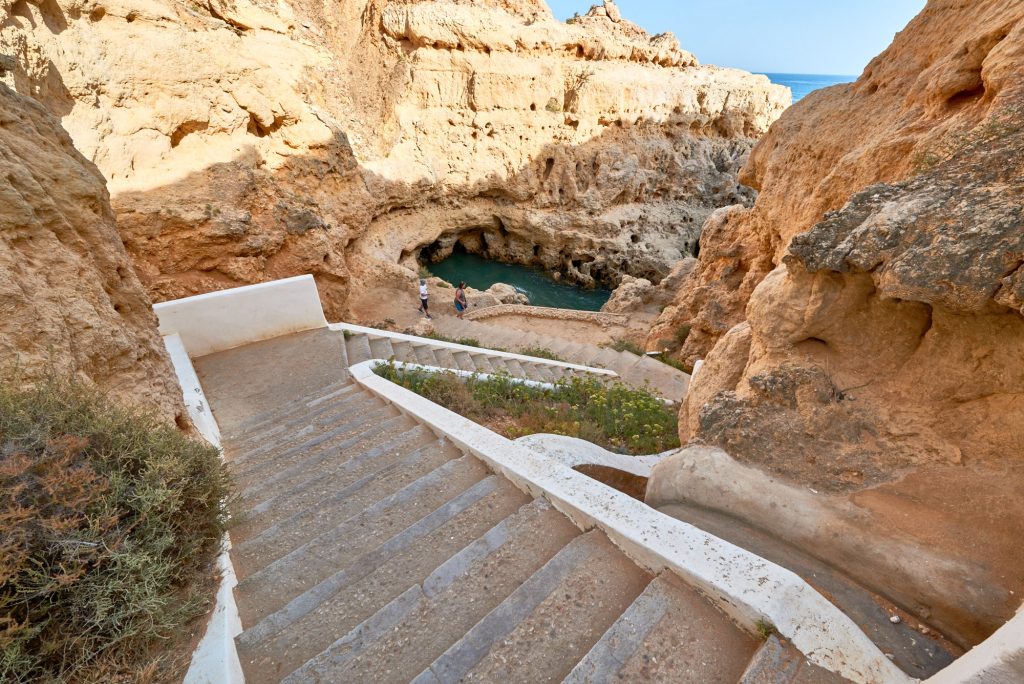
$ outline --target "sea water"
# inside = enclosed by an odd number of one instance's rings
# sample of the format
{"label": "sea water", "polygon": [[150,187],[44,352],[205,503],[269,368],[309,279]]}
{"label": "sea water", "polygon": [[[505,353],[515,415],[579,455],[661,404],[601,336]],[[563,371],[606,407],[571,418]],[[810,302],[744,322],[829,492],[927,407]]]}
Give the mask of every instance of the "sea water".
{"label": "sea water", "polygon": [[765,73],[773,83],[786,86],[792,90],[794,103],[798,101],[815,90],[839,84],[852,82],[856,80],[857,76],[831,75],[797,74]]}
{"label": "sea water", "polygon": [[472,288],[484,290],[499,282],[508,284],[527,295],[532,305],[539,306],[595,311],[599,310],[610,299],[611,291],[604,288],[583,288],[555,281],[545,271],[516,264],[509,264],[489,260],[457,249],[451,256],[442,261],[428,266],[430,272],[452,284],[464,281]]}

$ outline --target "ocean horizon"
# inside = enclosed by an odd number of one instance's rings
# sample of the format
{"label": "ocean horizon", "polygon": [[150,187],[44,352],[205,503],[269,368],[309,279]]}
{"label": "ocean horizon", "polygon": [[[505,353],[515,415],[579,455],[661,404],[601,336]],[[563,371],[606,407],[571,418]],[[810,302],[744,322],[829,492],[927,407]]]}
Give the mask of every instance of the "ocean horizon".
{"label": "ocean horizon", "polygon": [[855,81],[859,77],[851,75],[801,74],[757,72],[768,77],[774,83],[786,86],[792,90],[794,103],[818,89]]}

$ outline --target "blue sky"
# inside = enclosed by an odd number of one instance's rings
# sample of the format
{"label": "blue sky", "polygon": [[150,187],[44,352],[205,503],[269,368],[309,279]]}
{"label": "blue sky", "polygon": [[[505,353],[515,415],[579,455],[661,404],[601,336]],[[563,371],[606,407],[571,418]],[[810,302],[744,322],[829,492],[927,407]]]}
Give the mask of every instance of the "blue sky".
{"label": "blue sky", "polygon": [[[925,6],[925,0],[617,0],[623,16],[653,33],[669,30],[676,34],[684,48],[694,53],[701,62],[764,72],[858,75],[872,58],[888,46],[894,36]],[[557,18],[564,19],[576,12],[583,14],[599,0],[547,0]]]}

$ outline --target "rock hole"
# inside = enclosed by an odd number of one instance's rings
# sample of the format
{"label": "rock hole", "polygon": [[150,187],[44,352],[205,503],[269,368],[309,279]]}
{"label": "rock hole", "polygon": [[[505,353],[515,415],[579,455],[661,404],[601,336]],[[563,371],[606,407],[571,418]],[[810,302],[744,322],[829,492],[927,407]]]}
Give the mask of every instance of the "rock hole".
{"label": "rock hole", "polygon": [[631,243],[636,244],[640,243],[640,237],[636,234],[631,234],[630,239]]}
{"label": "rock hole", "polygon": [[189,134],[206,130],[208,127],[208,122],[202,121],[188,121],[178,126],[172,133],[170,137],[171,148],[176,148],[185,137]]}
{"label": "rock hole", "polygon": [[552,157],[545,160],[545,169],[543,173],[543,180],[548,180],[553,170],[555,161]]}
{"label": "rock hole", "polygon": [[125,18],[128,23],[132,23],[136,20],[138,16],[137,12],[133,11],[130,11],[126,16]]}
{"label": "rock hole", "polygon": [[981,99],[985,93],[985,89],[984,84],[980,84],[975,87],[957,92],[949,98],[946,103],[949,108],[958,108],[964,106]]}
{"label": "rock hole", "polygon": [[106,14],[106,10],[102,7],[96,7],[90,12],[89,17],[90,21],[97,22],[101,20]]}
{"label": "rock hole", "polygon": [[536,103],[531,103],[530,108],[531,111],[535,111],[537,110],[537,106]]}
{"label": "rock hole", "polygon": [[184,414],[178,413],[174,419],[175,423],[179,430],[186,432],[190,432],[191,424],[188,418]]}

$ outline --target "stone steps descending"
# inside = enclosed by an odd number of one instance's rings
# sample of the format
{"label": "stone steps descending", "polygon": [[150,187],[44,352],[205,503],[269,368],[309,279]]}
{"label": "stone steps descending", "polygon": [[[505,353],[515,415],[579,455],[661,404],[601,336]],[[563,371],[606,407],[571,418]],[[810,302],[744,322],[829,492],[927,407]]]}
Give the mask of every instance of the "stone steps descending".
{"label": "stone steps descending", "polygon": [[629,352],[618,352],[583,342],[532,333],[524,333],[485,323],[446,316],[438,316],[434,321],[435,328],[442,334],[452,337],[468,337],[478,340],[484,347],[498,346],[515,353],[532,346],[547,349],[560,359],[573,364],[605,368],[617,372],[622,382],[633,387],[649,389],[667,399],[679,402],[684,398],[689,385],[689,375],[677,369],[646,356],[638,356]]}
{"label": "stone steps descending", "polygon": [[[240,489],[230,555],[239,581],[234,591],[243,631],[235,640],[248,684],[280,682],[459,682],[739,681],[757,650],[757,643],[679,579],[664,574],[655,578],[631,561],[600,530],[583,531],[543,499],[534,499],[444,438],[358,389],[334,394],[348,385],[345,376],[327,362],[309,373],[324,380],[310,393],[296,381],[291,394],[279,394],[277,414],[288,430],[274,431],[275,412],[262,409],[259,421],[237,420],[225,444]],[[230,352],[211,362],[198,361],[216,381],[205,387],[215,414],[243,415],[231,405],[233,393],[243,394],[254,373],[220,372],[216,364],[232,364]],[[437,362],[478,361],[463,352],[439,351],[429,345],[386,346],[378,338],[350,335],[343,346],[361,354],[412,353],[423,363],[426,349]],[[487,357],[490,367],[510,372],[551,373],[550,367]],[[250,363],[260,360],[254,349],[241,348]]]}

